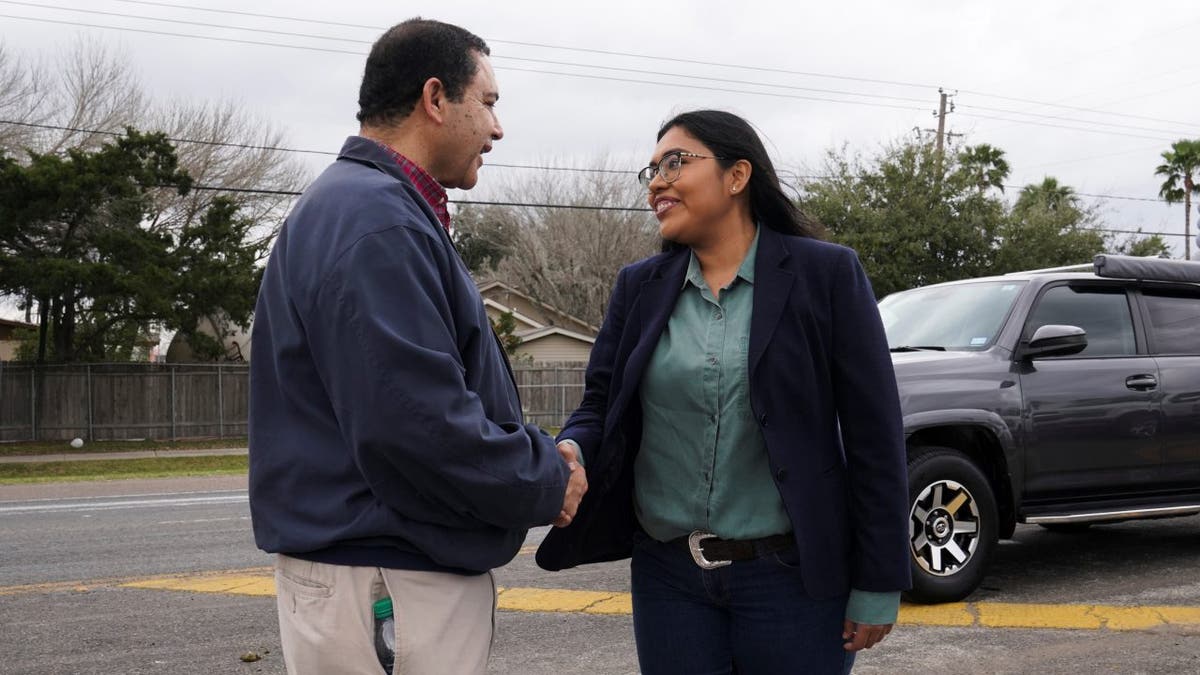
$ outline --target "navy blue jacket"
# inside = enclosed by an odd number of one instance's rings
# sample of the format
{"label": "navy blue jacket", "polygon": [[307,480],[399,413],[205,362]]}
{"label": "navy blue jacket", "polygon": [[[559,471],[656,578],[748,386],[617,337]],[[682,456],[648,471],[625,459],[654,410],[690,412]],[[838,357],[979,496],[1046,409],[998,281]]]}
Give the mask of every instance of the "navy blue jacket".
{"label": "navy blue jacket", "polygon": [[517,554],[529,527],[550,522],[560,513],[569,473],[549,436],[523,421],[517,390],[505,355],[493,333],[476,286],[428,204],[387,153],[370,140],[352,136],[337,159],[300,198],[277,239],[260,288],[252,337],[250,421],[250,503],[256,543],[264,550],[327,563],[478,573],[507,563]]}
{"label": "navy blue jacket", "polygon": [[[764,226],[755,263],[754,303],[748,352],[751,406],[764,435],[775,482],[794,527],[806,589],[815,598],[835,597],[855,589],[878,592],[906,590],[911,583],[908,544],[906,464],[899,397],[888,347],[871,286],[852,250],[818,240],[783,235]],[[628,557],[637,525],[632,501],[633,467],[641,436],[641,409],[638,388],[645,368],[677,301],[690,256],[686,248],[638,262],[621,270],[590,359],[583,402],[559,436],[577,441],[584,453],[590,488],[571,527],[551,532],[538,550],[538,564],[551,570]]]}

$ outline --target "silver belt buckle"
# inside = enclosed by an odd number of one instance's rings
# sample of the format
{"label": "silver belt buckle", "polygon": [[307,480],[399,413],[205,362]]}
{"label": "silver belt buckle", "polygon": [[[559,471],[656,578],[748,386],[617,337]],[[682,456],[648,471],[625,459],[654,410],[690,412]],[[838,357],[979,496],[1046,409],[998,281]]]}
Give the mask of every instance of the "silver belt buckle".
{"label": "silver belt buckle", "polygon": [[731,565],[732,561],[711,561],[705,558],[701,546],[701,542],[705,540],[717,538],[716,535],[699,531],[693,531],[688,538],[688,547],[694,561],[701,569],[710,570],[719,568]]}

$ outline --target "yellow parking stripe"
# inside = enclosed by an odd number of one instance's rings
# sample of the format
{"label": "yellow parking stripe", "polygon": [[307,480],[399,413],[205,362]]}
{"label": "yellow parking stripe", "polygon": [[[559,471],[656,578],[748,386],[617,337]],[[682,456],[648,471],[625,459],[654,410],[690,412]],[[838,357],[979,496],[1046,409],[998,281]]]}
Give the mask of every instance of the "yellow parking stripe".
{"label": "yellow parking stripe", "polygon": [[[1050,629],[1146,631],[1172,626],[1200,627],[1200,606],[1135,606],[985,602],[933,605],[902,605],[899,617],[899,624],[917,626],[968,627],[995,629]],[[275,595],[272,569],[259,567],[206,573],[175,574],[141,578],[59,582],[0,587],[0,595],[84,591],[106,587],[265,597]],[[497,605],[503,611],[586,614],[623,616],[632,613],[631,595],[621,592],[542,588],[500,588]]]}

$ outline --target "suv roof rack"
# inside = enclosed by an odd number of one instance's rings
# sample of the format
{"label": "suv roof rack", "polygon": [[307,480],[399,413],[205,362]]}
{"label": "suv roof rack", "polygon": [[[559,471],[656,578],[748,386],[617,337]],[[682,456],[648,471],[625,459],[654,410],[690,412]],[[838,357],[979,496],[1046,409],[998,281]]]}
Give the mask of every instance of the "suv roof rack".
{"label": "suv roof rack", "polygon": [[1005,276],[1033,274],[1058,273],[1069,272],[1094,272],[1094,267],[1093,263],[1081,263],[1081,264],[1029,270],[1017,271],[1006,273]]}
{"label": "suv roof rack", "polygon": [[1005,275],[1017,275],[1078,272],[1079,273],[1093,273],[1100,277],[1108,278],[1195,283],[1200,283],[1200,262],[1166,259],[1153,256],[1142,257],[1119,255],[1100,254],[1090,263],[1014,272]]}

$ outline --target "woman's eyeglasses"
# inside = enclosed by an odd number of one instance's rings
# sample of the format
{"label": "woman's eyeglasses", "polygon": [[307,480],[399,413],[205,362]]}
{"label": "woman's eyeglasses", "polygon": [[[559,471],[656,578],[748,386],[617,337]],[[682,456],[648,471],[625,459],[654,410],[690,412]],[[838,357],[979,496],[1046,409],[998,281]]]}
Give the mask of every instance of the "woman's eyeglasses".
{"label": "woman's eyeglasses", "polygon": [[664,155],[657,164],[652,164],[639,171],[638,178],[643,187],[648,188],[656,176],[660,176],[667,184],[672,183],[679,178],[683,164],[683,157],[699,159],[706,159],[723,160],[724,158],[712,156],[708,156],[682,151],[673,151]]}

